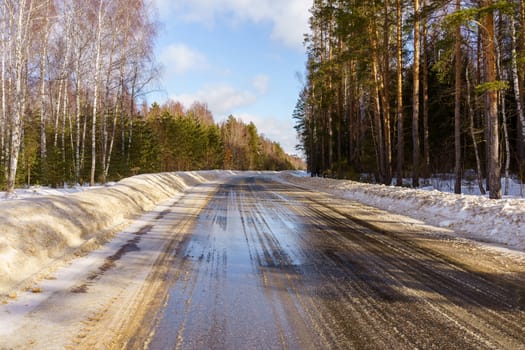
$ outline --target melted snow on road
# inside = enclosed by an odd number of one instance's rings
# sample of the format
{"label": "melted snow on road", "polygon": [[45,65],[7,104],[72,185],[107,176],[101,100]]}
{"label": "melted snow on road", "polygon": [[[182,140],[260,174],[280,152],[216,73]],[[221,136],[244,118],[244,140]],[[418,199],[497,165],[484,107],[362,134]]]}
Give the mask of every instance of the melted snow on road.
{"label": "melted snow on road", "polygon": [[502,248],[511,248],[525,251],[525,198],[509,197],[499,200],[494,200],[478,195],[460,195],[434,190],[433,191],[361,183],[353,181],[306,177],[304,173],[288,173],[281,176],[285,180],[295,184],[322,191],[344,198],[357,201],[384,210],[413,218],[414,222],[437,226],[449,230],[450,234],[456,235],[484,242],[500,244]]}
{"label": "melted snow on road", "polygon": [[[511,198],[496,201],[477,196],[459,195],[306,177],[296,173],[200,172],[192,173],[141,175],[107,187],[74,194],[44,195],[35,191],[28,198],[1,202],[0,247],[0,289],[4,295],[0,310],[0,348],[73,348],[77,349],[230,347],[315,348],[441,347],[518,348],[525,343],[525,301],[524,204],[522,199]],[[501,244],[496,246],[467,241],[464,237]]]}

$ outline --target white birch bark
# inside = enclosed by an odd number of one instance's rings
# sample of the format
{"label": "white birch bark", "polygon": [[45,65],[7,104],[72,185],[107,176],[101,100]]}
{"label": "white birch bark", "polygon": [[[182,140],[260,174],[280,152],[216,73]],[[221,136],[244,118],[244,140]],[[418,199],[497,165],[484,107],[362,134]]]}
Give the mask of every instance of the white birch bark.
{"label": "white birch bark", "polygon": [[59,77],[59,87],[55,113],[56,113],[55,119],[54,138],[54,147],[57,147],[58,143],[59,126],[61,117],[63,117],[65,110],[64,102],[67,97],[67,78],[68,80],[67,68],[69,63],[70,49],[70,37],[69,33],[71,26],[71,17],[67,16],[65,20],[65,52],[60,70]]}
{"label": "white birch bark", "polygon": [[80,177],[81,164],[80,151],[81,143],[80,145],[81,125],[81,82],[82,74],[80,65],[81,61],[81,51],[80,49],[76,59],[75,67],[76,65],[76,79],[75,83],[76,89],[76,110],[75,117],[76,125],[75,136],[74,155],[74,172],[76,181],[81,182]]}
{"label": "white birch bark", "polygon": [[28,42],[30,19],[33,6],[33,1],[20,0],[19,5],[16,23],[16,33],[14,45],[14,68],[15,72],[14,111],[10,125],[11,127],[11,137],[9,151],[9,168],[7,181],[6,196],[10,196],[14,190],[20,150],[22,138],[22,132],[24,109],[26,100],[24,85],[24,66],[27,60],[26,53]]}
{"label": "white birch bark", "polygon": [[97,23],[95,68],[94,83],[93,104],[91,148],[91,153],[92,157],[91,161],[90,180],[90,186],[95,186],[96,159],[96,133],[97,119],[98,107],[99,91],[102,49],[102,33],[105,14],[103,10],[104,8],[104,0],[100,0],[98,8]]}
{"label": "white birch bark", "polygon": [[[1,54],[1,105],[0,128],[0,161],[2,166],[5,166],[6,162],[5,163],[6,142],[5,144],[6,123],[7,119],[6,115],[7,97],[6,90],[7,86],[6,81],[6,70],[8,55],[7,55],[9,44],[9,37],[6,33],[8,29],[7,20],[6,18],[6,22],[0,29],[0,42],[1,46],[0,50]],[[2,3],[2,12],[6,13],[7,9],[4,3]],[[4,169],[4,174],[7,175],[7,168]]]}
{"label": "white birch bark", "polygon": [[46,9],[45,14],[46,18],[45,19],[44,36],[42,42],[42,48],[40,60],[40,109],[40,154],[44,167],[43,171],[45,171],[45,166],[47,155],[46,125],[47,121],[47,89],[46,91],[48,52],[48,41],[50,29],[49,9],[50,1],[48,0],[45,3]]}
{"label": "white birch bark", "polygon": [[107,68],[105,87],[104,105],[105,107],[101,122],[102,140],[102,172],[103,182],[106,182],[107,174],[106,169],[109,169],[109,146],[110,140],[108,128],[108,115],[111,111],[115,112],[114,104],[110,102],[111,87],[114,68],[114,58],[118,43],[116,34],[121,32],[122,28],[118,27],[114,27],[111,38],[111,47],[109,55],[109,60]]}

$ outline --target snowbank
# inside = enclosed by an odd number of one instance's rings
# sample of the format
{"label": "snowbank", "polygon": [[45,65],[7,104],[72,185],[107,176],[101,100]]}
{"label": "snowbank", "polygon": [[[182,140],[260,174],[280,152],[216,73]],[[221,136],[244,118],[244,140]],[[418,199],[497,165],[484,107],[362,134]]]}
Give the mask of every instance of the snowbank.
{"label": "snowbank", "polygon": [[525,250],[525,199],[515,198],[507,198],[499,200],[494,200],[478,195],[459,195],[437,191],[418,190],[391,186],[365,184],[352,181],[305,177],[298,173],[282,173],[281,178],[290,183],[326,192],[394,213],[411,217],[431,225],[449,229],[464,237],[484,242],[503,244],[513,249]]}
{"label": "snowbank", "polygon": [[[224,171],[172,173],[141,175],[125,179],[113,185],[86,190],[85,188],[61,192],[51,195],[47,189],[32,190],[19,193],[19,199],[0,201],[0,295],[8,293],[14,288],[23,287],[48,268],[78,254],[89,251],[106,241],[144,211],[151,210],[162,201],[174,196],[191,186],[233,174]],[[525,250],[525,199],[509,198],[501,200],[493,200],[477,195],[457,195],[448,193],[359,183],[350,181],[306,177],[300,172],[289,172],[276,175],[283,180],[304,187],[326,192],[394,213],[408,216],[431,225],[446,228],[461,236],[481,241],[504,244],[514,249]]]}
{"label": "snowbank", "polygon": [[141,175],[125,179],[112,186],[99,188],[67,195],[43,196],[24,199],[0,201],[0,294],[8,293],[14,287],[20,287],[22,282],[29,280],[36,274],[59,258],[89,250],[115,233],[132,219],[145,211],[150,210],[164,200],[175,195],[196,184],[213,180],[220,173],[211,171],[207,172],[169,173]]}

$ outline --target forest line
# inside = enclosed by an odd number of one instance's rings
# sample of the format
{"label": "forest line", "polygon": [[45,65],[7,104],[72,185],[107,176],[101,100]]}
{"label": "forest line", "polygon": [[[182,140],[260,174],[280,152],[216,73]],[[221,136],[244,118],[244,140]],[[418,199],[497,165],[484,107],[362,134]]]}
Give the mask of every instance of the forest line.
{"label": "forest line", "polygon": [[[161,71],[154,57],[154,44],[159,24],[150,3],[143,0],[104,0],[88,1],[66,0],[0,0],[0,186],[10,192],[17,186],[27,184],[58,185],[66,183],[87,183],[104,182],[143,172],[203,169],[207,167],[241,169],[273,169],[292,168],[298,160],[285,154],[279,146],[258,134],[254,125],[244,123],[232,117],[220,125],[216,124],[205,106],[197,103],[186,110],[170,100],[162,106],[155,104],[148,106],[141,105]],[[238,132],[247,140],[231,139],[230,132]]]}
{"label": "forest line", "polygon": [[501,178],[515,176],[523,180],[525,169],[525,129],[523,84],[525,71],[525,11],[523,1],[468,1],[392,0],[370,1],[340,0],[315,0],[311,9],[310,30],[305,41],[307,52],[306,78],[294,112],[294,119],[311,174],[346,178],[358,178],[363,174],[370,174],[370,180],[378,183],[403,185],[403,177],[412,177],[411,187],[419,187],[419,179],[439,173],[455,173],[455,193],[461,193],[461,181],[464,173],[473,168],[481,191],[490,190],[490,198],[502,198]]}

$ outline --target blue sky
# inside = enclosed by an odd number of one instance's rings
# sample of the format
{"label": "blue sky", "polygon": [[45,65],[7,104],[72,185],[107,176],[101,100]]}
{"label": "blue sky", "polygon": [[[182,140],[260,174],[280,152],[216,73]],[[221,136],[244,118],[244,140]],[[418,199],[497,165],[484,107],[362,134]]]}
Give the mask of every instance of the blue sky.
{"label": "blue sky", "polygon": [[161,81],[162,92],[148,96],[148,102],[163,102],[168,98],[181,102],[188,107],[195,101],[207,103],[217,122],[232,114],[246,122],[253,121],[260,132],[272,140],[279,142],[288,153],[294,154],[297,141],[292,118],[292,114],[301,86],[297,73],[304,74],[305,50],[302,43],[304,34],[308,31],[309,0],[153,0],[158,10],[158,17],[162,24],[157,40],[156,51],[157,59],[164,66]]}

